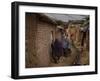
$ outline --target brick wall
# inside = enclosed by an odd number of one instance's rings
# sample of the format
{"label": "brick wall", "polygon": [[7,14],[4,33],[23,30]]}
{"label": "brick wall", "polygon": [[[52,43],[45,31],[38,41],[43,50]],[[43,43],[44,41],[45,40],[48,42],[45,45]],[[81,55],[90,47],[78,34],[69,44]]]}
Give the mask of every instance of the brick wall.
{"label": "brick wall", "polygon": [[39,66],[49,66],[50,60],[50,53],[51,49],[50,51],[51,47],[51,43],[52,41],[51,36],[52,32],[55,32],[55,26],[51,24],[39,21],[37,29],[37,34],[36,41],[37,55],[39,60],[38,65]]}
{"label": "brick wall", "polygon": [[36,55],[35,44],[36,36],[37,24],[37,20],[36,15],[27,13],[26,16],[26,23],[25,36],[25,48],[26,48],[25,52],[26,56],[25,55],[26,60],[25,58],[26,66],[27,67],[32,67],[36,66],[37,62],[36,61]]}
{"label": "brick wall", "polygon": [[[25,42],[26,48],[25,55],[26,53],[26,58],[25,60],[27,69],[28,68],[34,67],[45,66],[49,66],[50,58],[50,53],[51,43],[53,38],[54,40],[55,36],[55,25],[53,25],[53,24],[42,21],[38,18],[38,15],[34,14],[30,13],[32,14],[27,13],[26,16],[26,33],[25,37],[26,41]],[[52,40],[51,38],[51,37],[52,33],[53,34]]]}

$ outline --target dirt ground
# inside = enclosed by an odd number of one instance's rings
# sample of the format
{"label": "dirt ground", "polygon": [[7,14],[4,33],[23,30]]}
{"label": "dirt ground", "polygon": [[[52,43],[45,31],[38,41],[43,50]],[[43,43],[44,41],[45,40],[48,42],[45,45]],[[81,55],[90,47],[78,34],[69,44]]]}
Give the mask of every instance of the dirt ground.
{"label": "dirt ground", "polygon": [[77,48],[76,48],[74,44],[71,44],[71,52],[72,50],[71,54],[66,57],[62,56],[61,57],[58,63],[54,63],[52,62],[51,61],[50,66],[56,66],[54,67],[59,66],[67,66],[80,65],[88,65],[89,63],[89,52],[87,50],[83,50],[82,52]]}

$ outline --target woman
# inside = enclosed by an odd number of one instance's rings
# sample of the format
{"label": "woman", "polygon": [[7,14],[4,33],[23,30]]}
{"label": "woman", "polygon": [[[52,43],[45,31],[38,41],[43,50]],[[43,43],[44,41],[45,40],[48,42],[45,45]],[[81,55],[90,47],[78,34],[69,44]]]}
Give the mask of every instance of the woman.
{"label": "woman", "polygon": [[51,45],[53,53],[52,51],[53,55],[52,55],[55,62],[56,64],[60,58],[63,54],[63,50],[62,43],[60,40],[56,39],[54,43]]}
{"label": "woman", "polygon": [[70,46],[70,44],[67,37],[65,36],[63,36],[62,41],[63,48],[64,56],[66,56],[71,53]]}

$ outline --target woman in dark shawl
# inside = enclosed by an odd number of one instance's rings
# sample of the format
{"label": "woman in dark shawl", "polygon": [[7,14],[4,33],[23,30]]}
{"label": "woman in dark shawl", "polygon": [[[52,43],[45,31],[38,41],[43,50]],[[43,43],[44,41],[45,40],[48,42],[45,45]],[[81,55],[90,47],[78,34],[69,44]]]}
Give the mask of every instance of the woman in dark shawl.
{"label": "woman in dark shawl", "polygon": [[53,57],[55,61],[56,64],[57,62],[63,54],[63,51],[62,42],[57,39],[56,39],[53,45],[52,46],[53,50],[52,48],[53,52]]}

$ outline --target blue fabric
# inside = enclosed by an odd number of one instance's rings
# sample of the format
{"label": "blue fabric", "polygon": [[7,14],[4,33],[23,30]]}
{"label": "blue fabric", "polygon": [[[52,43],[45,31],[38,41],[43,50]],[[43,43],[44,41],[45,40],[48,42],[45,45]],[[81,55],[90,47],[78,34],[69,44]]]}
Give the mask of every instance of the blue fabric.
{"label": "blue fabric", "polygon": [[55,40],[54,45],[54,51],[57,56],[60,56],[61,55],[63,51],[62,42],[61,42],[57,40]]}
{"label": "blue fabric", "polygon": [[64,49],[67,48],[69,48],[69,44],[68,40],[63,38],[62,40],[62,44]]}

